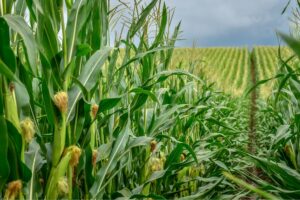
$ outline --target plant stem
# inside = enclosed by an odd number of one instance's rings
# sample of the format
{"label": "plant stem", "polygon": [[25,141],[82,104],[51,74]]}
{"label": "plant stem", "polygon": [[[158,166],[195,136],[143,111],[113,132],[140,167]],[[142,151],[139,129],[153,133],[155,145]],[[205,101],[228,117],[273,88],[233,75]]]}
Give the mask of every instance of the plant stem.
{"label": "plant stem", "polygon": [[3,12],[4,14],[3,9],[3,4],[1,0],[0,1],[0,16],[3,16]]}
{"label": "plant stem", "polygon": [[8,119],[17,129],[21,134],[21,129],[19,119],[17,108],[16,99],[14,93],[14,86],[12,85],[10,89],[10,87],[7,83],[7,79],[3,79],[4,94],[5,108],[5,113],[6,119]]}
{"label": "plant stem", "polygon": [[2,15],[5,15],[6,13],[6,0],[3,0],[2,5]]}
{"label": "plant stem", "polygon": [[144,114],[144,135],[148,134],[147,133],[147,102],[145,103]]}
{"label": "plant stem", "polygon": [[[62,31],[63,41],[62,39],[63,45],[63,51],[64,63],[64,67],[66,68],[68,63],[67,62],[67,50],[66,35],[65,29],[64,14],[64,10],[63,5],[62,3],[61,14],[61,21]],[[64,88],[65,90],[68,88]]]}
{"label": "plant stem", "polygon": [[87,180],[84,180],[84,184],[86,193],[85,192],[84,199],[88,200],[89,198],[89,191],[87,183]]}
{"label": "plant stem", "polygon": [[90,142],[90,146],[93,151],[95,147],[95,143],[96,129],[96,121],[94,121],[91,126],[90,129],[91,138]]}
{"label": "plant stem", "polygon": [[242,180],[236,177],[228,172],[223,172],[223,175],[228,179],[243,187],[244,187],[249,190],[258,194],[262,197],[266,199],[271,199],[273,200],[278,199],[277,197],[269,193],[259,189],[250,184],[249,184]]}
{"label": "plant stem", "polygon": [[[55,15],[55,11],[53,5],[53,3],[56,1],[54,1],[50,3],[50,12],[51,14],[48,14],[51,16],[52,13],[52,17],[56,16]],[[57,29],[57,25],[55,20],[52,21],[55,22],[54,25],[54,27],[53,27],[56,33],[57,31],[58,33]]]}
{"label": "plant stem", "polygon": [[57,164],[58,164],[62,154],[65,147],[66,131],[66,118],[65,114],[62,114],[62,117],[60,121],[55,126],[54,138],[53,147],[53,151],[52,162],[53,166],[57,166]]}
{"label": "plant stem", "polygon": [[[58,188],[57,184],[59,180],[62,176],[64,176],[68,169],[70,160],[72,155],[70,154],[72,153],[67,153],[67,154],[63,156],[59,163],[55,166],[52,167],[47,183],[46,190],[46,199],[57,199],[58,192]],[[72,188],[69,189],[72,190]]]}
{"label": "plant stem", "polygon": [[72,193],[73,189],[72,184],[73,172],[73,168],[74,167],[70,166],[68,168],[68,184],[69,188],[68,199],[71,200],[72,200]]}

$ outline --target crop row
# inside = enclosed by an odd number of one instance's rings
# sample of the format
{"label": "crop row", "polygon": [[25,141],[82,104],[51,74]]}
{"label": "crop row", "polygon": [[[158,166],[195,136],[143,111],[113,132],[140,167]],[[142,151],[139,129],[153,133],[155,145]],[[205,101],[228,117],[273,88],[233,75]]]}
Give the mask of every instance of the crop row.
{"label": "crop row", "polygon": [[[257,46],[253,48],[253,55],[254,61],[256,68],[257,81],[260,81],[270,79],[276,76],[279,72],[280,68],[280,64],[278,56],[278,47],[264,46]],[[270,95],[273,90],[276,79],[272,79],[259,87],[259,95],[263,98],[265,98]],[[285,60],[290,56],[292,55],[291,51],[289,51],[286,47],[282,47],[284,48],[281,48],[281,54],[283,59]]]}
{"label": "crop row", "polygon": [[[254,63],[253,63],[256,69],[256,77],[257,81],[260,81],[272,78],[278,73],[279,68],[278,47],[274,46],[255,46],[252,51],[252,56],[248,48],[231,47],[227,48],[218,47],[208,48],[179,48],[175,49],[173,58],[171,64],[172,68],[179,68],[184,69],[201,77],[209,83],[214,83],[217,88],[227,93],[237,96],[242,95],[250,86],[251,81],[250,62],[250,54]],[[257,89],[260,97],[265,98],[270,95],[277,80],[274,79],[262,85]],[[280,49],[282,57],[285,60],[292,55],[291,51],[284,47]],[[294,59],[292,65],[296,66],[298,60]]]}
{"label": "crop row", "polygon": [[229,48],[218,48],[179,48],[175,50],[174,55],[172,62],[173,69],[179,67],[185,69],[189,69],[190,72],[194,72],[201,77],[205,77],[205,79],[210,83],[215,83],[216,87],[222,90],[235,96],[240,96],[245,90],[249,86],[250,75],[249,54],[247,48],[239,48],[235,47]]}

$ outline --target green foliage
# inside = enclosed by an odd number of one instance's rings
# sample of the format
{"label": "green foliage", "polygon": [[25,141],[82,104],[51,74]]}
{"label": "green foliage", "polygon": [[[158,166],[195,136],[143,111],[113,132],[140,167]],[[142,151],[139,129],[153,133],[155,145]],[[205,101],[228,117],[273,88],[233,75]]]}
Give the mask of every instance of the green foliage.
{"label": "green foliage", "polygon": [[[195,86],[202,90],[203,83],[197,76],[182,70],[172,70],[168,69],[176,39],[179,33],[179,25],[176,26],[173,34],[169,31],[173,14],[164,2],[155,0],[148,3],[136,2],[125,10],[134,13],[129,17],[130,24],[125,37],[121,34],[114,47],[110,47],[110,18],[122,16],[122,4],[110,9],[110,1],[81,0],[71,1],[28,1],[19,0],[9,3],[5,8],[1,7],[1,44],[0,55],[1,89],[4,95],[1,99],[1,121],[3,129],[1,136],[3,142],[0,189],[3,195],[9,195],[8,185],[13,181],[21,180],[23,187],[17,192],[20,198],[32,199],[39,198],[113,198],[121,194],[120,190],[133,190],[130,196],[164,198],[164,193],[172,188],[161,188],[159,183],[166,181],[176,185],[172,179],[181,169],[198,164],[197,155],[192,147],[196,140],[189,141],[190,134],[188,129],[194,126],[181,124],[190,114],[197,115],[202,107],[196,104],[200,97],[189,88],[182,89],[185,82]],[[175,141],[175,134],[185,126],[186,135]],[[150,143],[156,140],[159,146],[151,150]],[[63,193],[64,176],[69,189]],[[121,44],[125,45],[125,54],[121,55]],[[153,160],[159,160],[159,166],[154,166]],[[185,153],[186,162],[179,159]],[[153,27],[157,28],[157,32],[150,31]],[[176,84],[175,91],[170,88]],[[72,151],[66,149],[77,149],[81,149]],[[169,197],[179,194],[176,192]],[[165,101],[174,98],[174,101]],[[27,19],[25,13],[29,14]]]}
{"label": "green foliage", "polygon": [[[258,71],[258,86],[272,79],[278,80],[260,91],[269,94],[271,88],[276,88],[274,94],[258,100],[257,155],[247,153],[249,125],[249,101],[246,96],[237,99],[250,85],[250,57],[247,48],[173,49],[180,32],[180,22],[171,32],[173,11],[162,0],[135,1],[127,5],[121,4],[111,7],[110,0],[60,0],[56,1],[30,0],[0,0],[0,136],[1,146],[0,185],[1,197],[9,195],[11,183],[22,183],[12,196],[22,199],[64,199],[128,199],[132,198],[173,199],[229,199],[252,198],[258,195],[264,198],[298,198],[299,172],[300,167],[299,140],[300,119],[298,100],[300,96],[300,83],[298,79],[297,62],[288,50],[275,52],[275,48],[255,47],[253,53]],[[297,39],[281,35],[298,56],[299,43]],[[113,31],[114,22],[124,26],[121,33],[117,33],[112,46],[110,36]],[[276,76],[275,63],[278,55],[280,73]],[[256,166],[262,173],[254,175],[249,169]],[[233,95],[214,91],[212,82],[217,82],[215,87]]]}

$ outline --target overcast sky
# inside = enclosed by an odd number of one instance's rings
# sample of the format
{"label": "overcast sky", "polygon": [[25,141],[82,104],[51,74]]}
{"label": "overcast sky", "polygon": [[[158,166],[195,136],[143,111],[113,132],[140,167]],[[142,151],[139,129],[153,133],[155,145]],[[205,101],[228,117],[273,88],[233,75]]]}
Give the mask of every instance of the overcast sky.
{"label": "overcast sky", "polygon": [[288,10],[286,14],[282,16],[281,12],[288,1],[286,0],[171,0],[166,1],[169,6],[177,8],[174,17],[175,22],[182,20],[182,33],[181,38],[184,39],[176,44],[179,46],[192,46],[194,41],[197,46],[242,46],[246,45],[250,46],[257,45],[277,45],[278,41],[276,35],[276,30],[287,32],[289,24],[288,17],[291,13],[291,9]]}

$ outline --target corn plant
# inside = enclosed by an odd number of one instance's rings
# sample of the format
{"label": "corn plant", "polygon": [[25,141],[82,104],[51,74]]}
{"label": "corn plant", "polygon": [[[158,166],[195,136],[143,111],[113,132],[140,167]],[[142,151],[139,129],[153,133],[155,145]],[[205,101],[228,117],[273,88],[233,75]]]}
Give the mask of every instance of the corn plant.
{"label": "corn plant", "polygon": [[[171,34],[169,26],[172,20],[172,12],[162,1],[154,0],[148,3],[136,2],[128,9],[131,13],[126,19],[130,21],[124,25],[126,32],[118,34],[112,47],[110,43],[110,24],[119,12],[119,5],[111,9],[109,1],[80,0],[72,1],[16,1],[2,0],[0,5],[1,41],[0,59],[1,105],[1,137],[3,144],[1,150],[0,191],[5,199],[34,199],[38,198],[53,199],[62,198],[75,199],[130,197],[134,198],[153,197],[176,197],[187,196],[195,192],[197,184],[192,181],[195,188],[187,192],[179,192],[176,178],[181,170],[199,162],[191,145],[195,142],[197,134],[186,129],[198,129],[191,124],[188,116],[201,112],[202,107],[195,102],[210,98],[204,94],[199,97],[193,90],[193,86],[200,88],[201,80],[190,73],[180,70],[168,70],[175,42],[179,33],[180,23]],[[169,89],[173,86],[177,88],[175,92]],[[186,130],[183,136],[179,130]]]}
{"label": "corn plant", "polygon": [[[295,56],[288,59],[278,56],[282,67],[276,77],[279,81],[277,91],[269,98],[258,100],[257,153],[253,155],[247,151],[249,126],[249,101],[246,95],[242,98],[216,91],[212,82],[219,77],[222,83],[217,81],[216,87],[223,87],[235,91],[229,84],[239,87],[236,93],[241,94],[249,84],[249,50],[232,48],[192,49],[193,53],[187,61],[182,52],[189,54],[191,49],[174,50],[176,40],[180,37],[181,23],[173,25],[174,10],[161,0],[123,2],[104,0],[59,0],[53,1],[33,0],[0,0],[0,141],[0,190],[2,199],[190,199],[234,199],[259,197],[266,198],[297,198],[299,181],[299,115],[298,110],[299,82],[296,68],[290,66]],[[299,57],[298,39],[283,35],[284,39]],[[260,170],[256,177],[250,170],[255,166]],[[207,66],[214,66],[214,72],[208,70]],[[267,62],[271,62],[270,56],[264,56]],[[272,74],[261,71],[262,75]]]}

